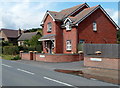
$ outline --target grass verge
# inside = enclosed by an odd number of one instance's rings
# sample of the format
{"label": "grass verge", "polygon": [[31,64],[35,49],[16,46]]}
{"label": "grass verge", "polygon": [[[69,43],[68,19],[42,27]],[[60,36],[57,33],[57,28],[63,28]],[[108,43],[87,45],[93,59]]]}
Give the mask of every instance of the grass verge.
{"label": "grass verge", "polygon": [[4,54],[0,55],[2,58],[2,59],[11,60],[15,57],[19,55],[2,55]]}

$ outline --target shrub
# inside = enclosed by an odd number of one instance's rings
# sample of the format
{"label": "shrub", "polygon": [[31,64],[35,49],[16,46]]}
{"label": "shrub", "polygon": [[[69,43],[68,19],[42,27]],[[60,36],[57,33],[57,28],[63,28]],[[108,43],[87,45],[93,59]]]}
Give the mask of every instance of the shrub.
{"label": "shrub", "polygon": [[10,60],[20,60],[21,59],[19,55],[16,56]]}
{"label": "shrub", "polygon": [[19,51],[29,52],[30,51],[36,51],[41,52],[42,50],[42,46],[41,45],[37,45],[35,46],[31,46],[27,47],[25,46],[21,46],[17,47],[19,48]]}
{"label": "shrub", "polygon": [[3,54],[8,55],[14,55],[19,54],[19,50],[18,46],[4,46],[3,49]]}

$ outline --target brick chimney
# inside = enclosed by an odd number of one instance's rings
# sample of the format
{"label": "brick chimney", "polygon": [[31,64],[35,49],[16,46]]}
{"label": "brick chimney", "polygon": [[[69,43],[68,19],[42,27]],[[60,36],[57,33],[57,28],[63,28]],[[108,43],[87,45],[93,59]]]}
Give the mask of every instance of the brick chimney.
{"label": "brick chimney", "polygon": [[20,27],[18,30],[18,35],[19,37],[22,33]]}

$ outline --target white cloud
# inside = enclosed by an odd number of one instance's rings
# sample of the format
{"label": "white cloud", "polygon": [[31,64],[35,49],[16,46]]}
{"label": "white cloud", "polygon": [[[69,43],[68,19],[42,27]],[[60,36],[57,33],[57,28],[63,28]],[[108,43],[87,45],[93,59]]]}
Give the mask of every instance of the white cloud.
{"label": "white cloud", "polygon": [[[2,17],[2,20],[0,20],[0,23],[2,23],[2,25],[0,25],[0,27],[8,28],[12,28],[16,29],[20,28],[24,29],[29,28],[40,27],[40,23],[44,15],[46,10],[45,7],[49,8],[53,6],[50,6],[50,4],[51,2],[44,3],[42,2],[38,3],[34,3],[34,6],[33,3],[26,2],[22,2],[20,3],[8,3],[4,5],[4,9],[3,10],[5,11],[2,11],[3,13],[1,17]],[[10,6],[7,6],[8,5]]]}
{"label": "white cloud", "polygon": [[113,9],[105,9],[110,16],[115,22],[117,25],[118,23],[118,11]]}

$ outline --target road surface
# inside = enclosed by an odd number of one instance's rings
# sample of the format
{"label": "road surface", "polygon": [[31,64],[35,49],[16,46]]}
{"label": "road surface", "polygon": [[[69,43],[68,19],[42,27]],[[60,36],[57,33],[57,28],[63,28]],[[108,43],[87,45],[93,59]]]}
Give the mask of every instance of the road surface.
{"label": "road surface", "polygon": [[68,87],[67,86],[71,88],[76,88],[80,86],[118,86],[116,85],[100,81],[93,79],[88,79],[78,76],[62,73],[56,72],[52,70],[46,69],[41,66],[42,67],[37,67],[30,64],[26,64],[21,62],[5,60],[2,60],[2,86],[64,86]]}

